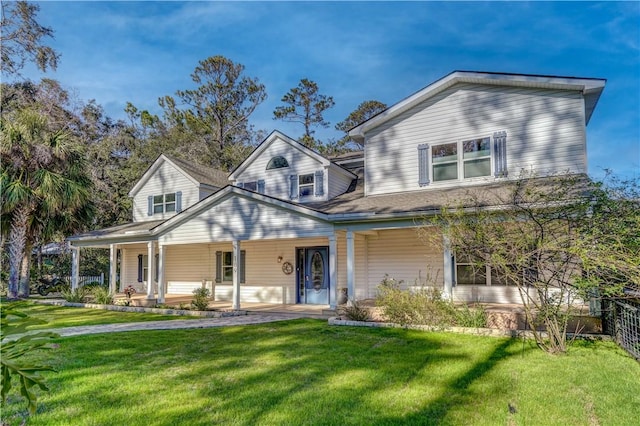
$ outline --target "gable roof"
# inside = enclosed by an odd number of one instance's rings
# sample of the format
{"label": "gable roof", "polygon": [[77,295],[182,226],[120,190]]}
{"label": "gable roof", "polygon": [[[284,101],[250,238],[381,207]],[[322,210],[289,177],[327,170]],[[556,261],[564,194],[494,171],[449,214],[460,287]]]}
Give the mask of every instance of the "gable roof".
{"label": "gable roof", "polygon": [[236,180],[239,175],[273,143],[277,140],[281,140],[297,150],[321,163],[325,167],[333,166],[337,170],[339,170],[355,178],[355,175],[349,171],[328,159],[314,150],[307,147],[303,144],[276,130],[275,130],[266,137],[242,163],[235,168],[229,176],[229,180]]}
{"label": "gable roof", "polygon": [[349,131],[349,136],[360,142],[364,141],[364,134],[370,130],[396,117],[402,113],[458,83],[468,83],[517,87],[525,87],[547,89],[555,89],[581,91],[585,100],[585,125],[588,123],[606,83],[606,79],[538,75],[499,73],[471,71],[455,71],[432,83],[426,87],[404,99],[355,127]]}
{"label": "gable roof", "polygon": [[134,197],[161,165],[165,163],[171,164],[174,168],[178,169],[181,173],[195,185],[200,186],[209,186],[218,189],[228,184],[227,173],[216,169],[203,166],[194,163],[190,163],[180,159],[161,154],[147,170],[133,187],[129,193],[129,197]]}

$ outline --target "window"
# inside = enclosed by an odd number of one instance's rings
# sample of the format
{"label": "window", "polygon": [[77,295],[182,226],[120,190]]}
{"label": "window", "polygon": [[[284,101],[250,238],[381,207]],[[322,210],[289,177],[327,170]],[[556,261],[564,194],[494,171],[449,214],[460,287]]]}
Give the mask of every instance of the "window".
{"label": "window", "polygon": [[491,175],[491,141],[490,137],[480,138],[457,142],[435,145],[431,147],[432,173],[433,181],[436,182],[452,180],[457,180],[461,177],[465,179]]}
{"label": "window", "polygon": [[463,148],[463,164],[464,178],[469,178],[485,176],[489,176],[491,173],[491,158],[490,137],[480,139],[476,139],[462,142]]}
{"label": "window", "polygon": [[[233,281],[233,251],[216,251],[216,276],[215,281],[216,283],[229,282]],[[245,262],[246,254],[245,250],[240,250],[240,257],[238,260],[239,277],[240,283],[245,283]]]}
{"label": "window", "polygon": [[314,192],[314,175],[312,172],[311,174],[299,175],[298,178],[298,184],[299,182],[298,189],[299,197],[313,196]]}
{"label": "window", "polygon": [[[148,255],[144,255],[140,254],[138,257],[138,277],[137,282],[148,282]],[[160,255],[156,254],[154,260],[155,258],[155,268],[154,281],[158,282],[159,264],[159,256]]]}
{"label": "window", "polygon": [[222,252],[222,266],[221,264],[222,271],[222,277],[223,281],[233,281],[233,252]]}
{"label": "window", "polygon": [[168,193],[170,194],[159,195],[153,196],[153,213],[167,213],[176,211],[176,193]]}
{"label": "window", "polygon": [[485,285],[492,286],[501,285],[508,285],[513,283],[505,277],[498,274],[496,272],[490,265],[483,264],[478,258],[467,254],[458,254],[456,257],[455,269],[457,285]]}
{"label": "window", "polygon": [[267,165],[266,170],[276,169],[289,167],[289,165],[287,161],[284,157],[280,156],[276,156],[271,158]]}
{"label": "window", "polygon": [[249,182],[244,182],[243,187],[245,189],[250,190],[255,192],[257,189],[257,181],[253,181]]}

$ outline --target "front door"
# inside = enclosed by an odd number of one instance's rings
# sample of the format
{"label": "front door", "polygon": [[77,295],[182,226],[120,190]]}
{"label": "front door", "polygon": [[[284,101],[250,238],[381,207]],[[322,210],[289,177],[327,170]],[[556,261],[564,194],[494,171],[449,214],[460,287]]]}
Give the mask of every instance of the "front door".
{"label": "front door", "polygon": [[297,249],[298,257],[297,261],[298,269],[298,302],[305,304],[320,304],[325,305],[329,304],[329,279],[328,256],[328,247],[310,247]]}

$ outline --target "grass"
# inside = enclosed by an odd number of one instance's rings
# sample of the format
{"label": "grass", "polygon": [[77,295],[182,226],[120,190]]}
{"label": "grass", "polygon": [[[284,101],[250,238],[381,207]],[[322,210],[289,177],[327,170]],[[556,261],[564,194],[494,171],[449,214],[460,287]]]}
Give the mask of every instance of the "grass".
{"label": "grass", "polygon": [[21,302],[2,302],[4,305],[10,303],[22,312],[34,318],[42,319],[48,323],[30,327],[32,329],[46,329],[78,326],[137,322],[182,319],[197,319],[197,317],[172,315],[164,315],[145,313],[110,311],[98,309],[81,308],[39,304],[26,301]]}
{"label": "grass", "polygon": [[[46,374],[52,392],[40,394],[38,413],[29,419],[28,425],[204,425],[219,424],[242,425],[359,425],[363,424],[398,425],[635,425],[640,404],[640,365],[610,342],[577,342],[566,356],[550,356],[521,340],[416,331],[330,326],[322,320],[295,320],[262,325],[207,329],[114,333],[58,339],[59,349],[44,354],[59,372]],[[21,423],[25,414],[23,401],[14,392],[3,412],[3,419],[12,425]]]}

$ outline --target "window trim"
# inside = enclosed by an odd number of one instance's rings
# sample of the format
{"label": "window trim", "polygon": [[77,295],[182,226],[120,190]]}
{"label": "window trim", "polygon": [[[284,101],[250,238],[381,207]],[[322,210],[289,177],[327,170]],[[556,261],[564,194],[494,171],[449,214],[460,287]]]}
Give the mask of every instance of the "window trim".
{"label": "window trim", "polygon": [[[178,192],[173,192],[171,193],[150,196],[152,197],[152,208],[151,210],[153,215],[158,214],[170,213],[174,213],[178,212]],[[167,200],[168,196],[173,196],[173,200]],[[172,210],[168,210],[168,206],[173,206]],[[155,211],[159,206],[162,210]],[[161,196],[161,200],[155,200]]]}
{"label": "window trim", "polygon": [[474,274],[482,273],[481,271],[481,267],[479,267],[471,261],[458,261],[462,256],[458,255],[454,255],[453,264],[454,282],[456,286],[483,286],[488,287],[492,286],[497,287],[507,287],[512,286],[515,284],[504,283],[500,283],[498,279],[494,284],[493,279],[494,271],[490,264],[484,264],[484,283],[460,283],[458,279],[459,274],[458,269],[459,266],[476,266],[478,270]]}
{"label": "window trim", "polygon": [[[316,181],[315,177],[315,173],[311,173],[301,174],[298,175],[298,198],[300,199],[307,198],[315,196],[316,191],[315,187]],[[304,177],[311,177],[311,183],[301,183],[301,179]],[[310,188],[310,193],[302,195],[302,188]]]}
{"label": "window trim", "polygon": [[[267,170],[275,170],[283,168],[287,168],[290,167],[288,161],[285,157],[280,155],[276,155],[271,158],[267,164],[266,169]],[[275,165],[276,161],[282,161],[283,159],[284,163],[276,164]]]}
{"label": "window trim", "polygon": [[[483,135],[485,136],[474,137],[436,143],[428,145],[428,179],[421,186],[431,183],[437,185],[441,185],[454,182],[458,183],[484,179],[494,177],[495,160],[494,136],[490,135]],[[434,156],[434,150],[443,145],[452,145],[455,144],[456,150],[455,160],[456,168],[456,178],[452,179],[438,180],[436,178],[435,168],[439,165],[448,164],[453,164],[454,160],[442,161],[435,161]],[[464,158],[464,147],[465,143],[476,141],[485,140],[488,146],[488,155],[478,157]],[[465,162],[489,159],[489,166],[486,175],[470,177],[465,177]]]}

